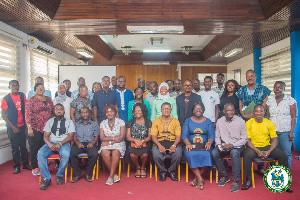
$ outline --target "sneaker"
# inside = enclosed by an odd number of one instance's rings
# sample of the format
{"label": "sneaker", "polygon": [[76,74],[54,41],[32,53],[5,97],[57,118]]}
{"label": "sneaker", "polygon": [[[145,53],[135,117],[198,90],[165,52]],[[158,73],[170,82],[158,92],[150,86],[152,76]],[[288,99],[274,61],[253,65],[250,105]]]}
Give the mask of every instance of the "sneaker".
{"label": "sneaker", "polygon": [[44,181],[43,179],[43,182],[41,186],[40,185],[40,190],[46,190],[48,187],[49,186],[51,185],[51,180],[49,180],[45,179]]}
{"label": "sneaker", "polygon": [[118,175],[115,174],[113,179],[114,181],[114,183],[116,183],[120,181],[120,180],[118,176]]}
{"label": "sneaker", "polygon": [[34,168],[36,169],[32,169],[32,174],[35,176],[40,176],[41,175],[40,172],[39,168]]}
{"label": "sneaker", "polygon": [[239,190],[239,183],[234,181],[233,182],[231,186],[231,190],[229,191],[234,192],[240,191]]}
{"label": "sneaker", "polygon": [[223,186],[230,181],[229,177],[221,177],[218,183],[216,184],[219,186]]}
{"label": "sneaker", "polygon": [[106,185],[110,185],[109,186],[113,185],[114,180],[112,178],[108,178],[106,182]]}
{"label": "sneaker", "polygon": [[63,183],[63,177],[60,177],[56,176],[56,181],[57,185],[62,185]]}

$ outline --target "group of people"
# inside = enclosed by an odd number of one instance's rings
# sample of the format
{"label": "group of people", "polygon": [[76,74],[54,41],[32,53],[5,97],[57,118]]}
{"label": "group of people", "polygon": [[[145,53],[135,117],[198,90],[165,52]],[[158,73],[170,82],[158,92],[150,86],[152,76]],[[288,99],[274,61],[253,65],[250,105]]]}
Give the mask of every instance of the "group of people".
{"label": "group of people", "polygon": [[[248,84],[242,87],[234,80],[229,80],[224,84],[225,75],[220,73],[216,76],[218,86],[212,89],[213,79],[210,75],[204,78],[204,89],[200,90],[200,83],[199,79],[183,81],[183,88],[180,78],[174,81],[168,80],[159,85],[154,81],[146,83],[141,77],[137,81],[137,88],[133,91],[126,88],[126,80],[125,76],[113,77],[103,76],[101,84],[97,82],[93,84],[93,92],[89,91],[82,76],[77,81],[78,89],[70,93],[71,81],[67,80],[59,84],[55,98],[51,101],[51,92],[44,89],[43,77],[37,77],[34,90],[29,92],[27,98],[19,90],[19,84],[17,80],[11,80],[8,85],[12,92],[4,97],[1,104],[3,118],[6,122],[8,134],[11,142],[13,158],[15,164],[13,174],[18,174],[20,170],[20,153],[23,169],[31,169],[34,175],[42,175],[44,180],[39,189],[44,190],[51,184],[51,176],[48,170],[47,158],[54,154],[59,154],[60,162],[56,163],[58,170],[55,178],[58,185],[63,183],[63,173],[70,159],[74,173],[74,177],[71,182],[75,183],[84,177],[86,181],[92,181],[91,174],[99,153],[110,172],[106,184],[111,185],[120,181],[116,171],[120,157],[124,157],[127,163],[132,162],[136,167],[135,178],[147,178],[146,165],[152,157],[160,172],[160,181],[165,181],[168,174],[173,181],[177,181],[176,170],[182,159],[183,155],[195,177],[190,184],[201,190],[204,188],[203,174],[215,164],[220,174],[220,179],[217,184],[223,186],[230,181],[222,157],[226,155],[231,155],[233,179],[231,187],[232,192],[239,191],[241,164],[239,158],[243,155],[246,179],[241,188],[245,191],[251,187],[251,164],[253,159],[258,157],[263,160],[269,157],[276,159],[278,163],[287,167],[291,168],[291,148],[296,122],[297,108],[295,99],[284,94],[285,82],[277,81],[274,85],[274,97],[268,98],[271,92],[267,87],[256,83],[256,73],[252,70],[248,70],[246,74],[246,80]],[[88,159],[86,169],[82,176],[78,156],[82,153],[88,153]],[[30,149],[30,168],[26,146],[27,133]],[[264,165],[258,165],[258,171],[263,172]],[[165,159],[171,160],[166,166]]]}

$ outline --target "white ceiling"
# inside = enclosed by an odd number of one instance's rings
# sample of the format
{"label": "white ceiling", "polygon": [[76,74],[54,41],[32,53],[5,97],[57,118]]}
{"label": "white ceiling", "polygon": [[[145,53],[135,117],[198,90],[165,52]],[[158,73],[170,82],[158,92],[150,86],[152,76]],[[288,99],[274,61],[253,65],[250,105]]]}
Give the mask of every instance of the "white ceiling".
{"label": "white ceiling", "polygon": [[[112,50],[122,50],[121,47],[124,46],[132,46],[131,50],[136,52],[146,50],[155,50],[159,49],[170,50],[173,52],[181,52],[183,46],[192,46],[192,51],[199,51],[203,49],[216,35],[181,35],[159,34],[131,34],[129,35],[99,35],[101,39],[109,45]],[[150,39],[152,37],[163,37],[163,43],[155,42],[152,46]]]}

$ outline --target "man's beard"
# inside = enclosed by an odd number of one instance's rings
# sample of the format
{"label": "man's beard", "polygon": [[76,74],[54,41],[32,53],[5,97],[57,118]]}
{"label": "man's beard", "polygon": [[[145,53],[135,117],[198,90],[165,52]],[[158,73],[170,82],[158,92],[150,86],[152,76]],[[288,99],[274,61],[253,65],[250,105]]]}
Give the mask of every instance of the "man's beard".
{"label": "man's beard", "polygon": [[65,114],[59,115],[54,114],[55,117],[59,119],[61,119],[65,116],[63,115]]}

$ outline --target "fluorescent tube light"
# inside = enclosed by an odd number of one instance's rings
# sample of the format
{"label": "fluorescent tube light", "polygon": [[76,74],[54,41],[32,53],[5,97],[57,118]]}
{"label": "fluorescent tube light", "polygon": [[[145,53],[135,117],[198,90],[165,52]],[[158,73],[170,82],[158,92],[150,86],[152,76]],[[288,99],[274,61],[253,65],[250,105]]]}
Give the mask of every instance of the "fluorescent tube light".
{"label": "fluorescent tube light", "polygon": [[87,58],[94,58],[94,55],[90,52],[85,49],[76,49],[76,52],[81,55]]}
{"label": "fluorescent tube light", "polygon": [[140,33],[141,34],[175,34],[179,34],[184,32],[184,26],[180,25],[172,26],[133,26],[127,25],[127,30],[131,33],[136,34]]}
{"label": "fluorescent tube light", "polygon": [[145,61],[144,60],[143,65],[170,65],[170,62],[168,61]]}
{"label": "fluorescent tube light", "polygon": [[143,50],[144,53],[167,53],[171,52],[171,50]]}
{"label": "fluorescent tube light", "polygon": [[226,55],[223,56],[227,57],[231,57],[236,55],[242,52],[243,49],[241,48],[236,48],[232,50],[224,54]]}

